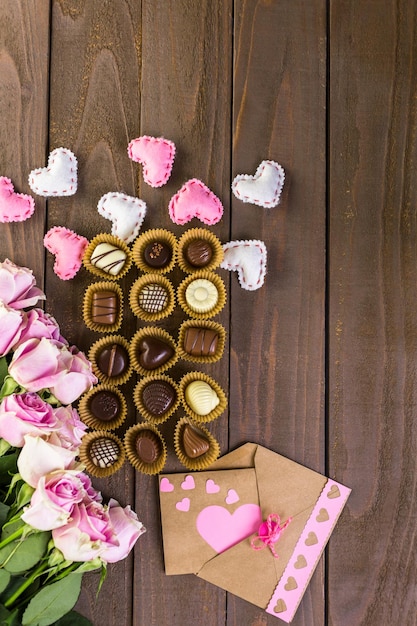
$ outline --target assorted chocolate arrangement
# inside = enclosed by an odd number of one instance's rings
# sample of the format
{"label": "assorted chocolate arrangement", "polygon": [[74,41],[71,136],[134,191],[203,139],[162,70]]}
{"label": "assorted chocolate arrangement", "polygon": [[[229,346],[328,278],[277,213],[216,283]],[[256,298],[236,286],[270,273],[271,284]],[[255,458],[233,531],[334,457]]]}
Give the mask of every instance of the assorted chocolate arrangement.
{"label": "assorted chocolate arrangement", "polygon": [[[88,271],[98,279],[86,288],[83,305],[83,317],[87,328],[104,335],[91,346],[88,357],[100,383],[81,398],[79,408],[82,419],[92,431],[83,439],[82,458],[91,474],[98,476],[108,476],[119,469],[127,458],[136,470],[148,474],[158,474],[164,467],[167,456],[167,446],[158,428],[181,407],[185,414],[175,425],[174,448],[179,461],[189,470],[207,468],[220,454],[219,444],[204,425],[218,418],[227,408],[227,398],[219,384],[207,374],[197,371],[188,372],[177,382],[166,373],[180,359],[198,364],[213,363],[220,359],[224,351],[226,332],[223,326],[212,319],[222,310],[226,301],[226,289],[223,281],[216,271],[223,259],[223,249],[217,237],[206,228],[188,229],[178,240],[173,233],[163,229],[154,229],[143,232],[133,242],[131,248],[115,235],[99,234],[86,247],[83,262]],[[129,340],[117,333],[122,323],[124,296],[117,281],[128,272],[133,263],[142,272],[133,284],[126,299],[133,314],[145,324]],[[133,403],[143,421],[128,428],[122,441],[112,432],[124,424],[127,414],[127,401],[119,387],[128,381],[133,372],[139,377],[133,392]],[[179,327],[177,341],[168,331],[153,323],[166,319],[173,311],[177,302],[188,317]],[[187,275],[176,288],[166,275],[177,265]]]}

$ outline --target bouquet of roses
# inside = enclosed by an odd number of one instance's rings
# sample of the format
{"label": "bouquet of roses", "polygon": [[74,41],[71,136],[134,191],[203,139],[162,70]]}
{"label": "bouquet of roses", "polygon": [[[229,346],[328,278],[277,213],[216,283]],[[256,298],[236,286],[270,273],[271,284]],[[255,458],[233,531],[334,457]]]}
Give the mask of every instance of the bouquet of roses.
{"label": "bouquet of roses", "polygon": [[54,318],[34,306],[46,297],[36,285],[32,272],[5,260],[0,266],[0,589],[0,624],[37,626],[59,623],[60,619],[70,613],[71,625],[88,622],[71,610],[78,599],[83,573],[101,567],[100,587],[105,576],[106,564],[124,559],[145,529],[129,506],[123,508],[112,498],[106,506],[78,461],[78,451],[85,428],[72,404],[97,381],[85,355],[64,339]]}

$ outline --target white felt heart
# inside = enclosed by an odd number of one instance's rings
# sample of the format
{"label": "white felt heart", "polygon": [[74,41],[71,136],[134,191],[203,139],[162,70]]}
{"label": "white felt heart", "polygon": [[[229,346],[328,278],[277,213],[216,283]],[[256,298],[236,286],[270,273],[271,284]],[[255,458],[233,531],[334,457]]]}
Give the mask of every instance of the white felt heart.
{"label": "white felt heart", "polygon": [[101,197],[97,206],[98,213],[112,222],[112,234],[118,237],[127,243],[132,242],[137,236],[145,216],[147,207],[145,202],[141,199],[117,192],[109,192]]}
{"label": "white felt heart", "polygon": [[70,196],[76,193],[77,187],[77,160],[74,154],[69,150],[61,147],[52,151],[49,156],[47,167],[32,170],[29,175],[29,186],[36,194],[47,197],[50,196]]}
{"label": "white felt heart", "polygon": [[224,258],[220,266],[224,269],[233,271],[237,271],[239,282],[242,288],[253,291],[258,289],[263,285],[266,272],[267,251],[264,242],[257,240],[243,240],[241,241],[231,241],[223,245]]}
{"label": "white felt heart", "polygon": [[253,204],[267,208],[275,207],[279,202],[281,193],[285,179],[285,172],[281,165],[272,160],[264,160],[259,165],[254,175],[242,174],[236,176],[232,183],[232,190],[235,196],[243,202]]}

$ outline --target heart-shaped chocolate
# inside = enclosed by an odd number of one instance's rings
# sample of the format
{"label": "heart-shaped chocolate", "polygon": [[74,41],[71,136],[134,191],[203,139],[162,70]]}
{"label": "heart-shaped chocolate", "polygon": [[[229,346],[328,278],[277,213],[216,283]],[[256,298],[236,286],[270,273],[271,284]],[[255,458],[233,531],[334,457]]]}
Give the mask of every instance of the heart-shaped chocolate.
{"label": "heart-shaped chocolate", "polygon": [[138,343],[138,360],[141,367],[147,370],[154,370],[160,367],[169,361],[174,356],[175,350],[171,345],[162,339],[151,336],[144,336]]}

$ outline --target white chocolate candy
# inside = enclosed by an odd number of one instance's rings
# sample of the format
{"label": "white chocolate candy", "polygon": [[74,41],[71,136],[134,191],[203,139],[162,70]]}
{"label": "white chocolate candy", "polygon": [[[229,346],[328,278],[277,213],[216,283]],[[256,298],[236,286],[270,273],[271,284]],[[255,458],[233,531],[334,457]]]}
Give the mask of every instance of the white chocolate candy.
{"label": "white chocolate candy", "polygon": [[203,416],[207,415],[218,406],[220,400],[214,389],[207,383],[201,380],[197,380],[190,383],[185,390],[185,398],[187,403],[191,409],[193,411],[199,415]]}
{"label": "white chocolate candy", "polygon": [[108,438],[101,438],[96,440],[91,444],[90,451],[90,456],[91,460],[96,467],[103,468],[111,467],[118,460],[120,452],[117,443]]}
{"label": "white chocolate candy", "polygon": [[194,311],[198,313],[206,313],[213,309],[217,304],[219,295],[216,286],[210,281],[206,279],[194,279],[188,286],[185,292],[185,296],[188,306]]}
{"label": "white chocolate candy", "polygon": [[90,259],[92,264],[106,272],[115,276],[118,275],[125,265],[126,255],[123,250],[106,242],[102,242],[97,245],[92,254]]}

